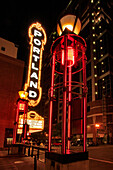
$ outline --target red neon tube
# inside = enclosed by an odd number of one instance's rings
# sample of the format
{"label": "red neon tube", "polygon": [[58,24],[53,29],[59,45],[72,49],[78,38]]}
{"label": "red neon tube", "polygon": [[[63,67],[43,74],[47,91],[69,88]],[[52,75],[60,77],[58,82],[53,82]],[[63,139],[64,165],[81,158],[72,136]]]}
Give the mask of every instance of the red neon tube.
{"label": "red neon tube", "polygon": [[20,102],[18,102],[17,107],[16,119],[16,123],[14,127],[13,138],[13,144],[17,143],[16,142],[16,136],[18,125],[19,113],[19,106]]}
{"label": "red neon tube", "polygon": [[71,79],[72,68],[70,66],[69,68],[69,88],[68,101],[69,102],[68,109],[68,140],[67,147],[69,151],[70,147],[70,140],[71,134],[70,136],[71,126],[71,81],[72,77]]}
{"label": "red neon tube", "polygon": [[[24,106],[26,107],[24,107],[25,113],[24,111],[25,115],[25,118],[24,116],[25,121],[24,122],[25,126],[24,133],[24,139],[25,139],[27,135],[27,116],[28,104],[26,101]],[[24,144],[25,144],[25,140],[24,140]]]}
{"label": "red neon tube", "polygon": [[52,68],[52,72],[51,85],[50,98],[50,105],[49,118],[49,128],[48,141],[48,150],[50,153],[51,149],[51,144],[52,130],[52,118],[53,104],[53,94],[54,80],[55,64],[55,54],[53,54]]}
{"label": "red neon tube", "polygon": [[83,50],[83,58],[82,62],[83,66],[83,79],[84,87],[83,91],[84,95],[83,99],[84,103],[84,119],[83,117],[84,123],[84,128],[83,126],[84,130],[84,140],[83,151],[85,152],[87,150],[86,146],[87,134],[86,121],[87,107],[87,101],[86,88],[86,61],[84,53],[86,52],[84,52],[85,50],[84,48]]}
{"label": "red neon tube", "polygon": [[66,92],[67,88],[66,90],[67,86],[67,35],[65,35],[64,38],[64,63],[63,78],[63,108],[62,123],[62,154],[65,154],[66,152],[66,105],[67,91]]}

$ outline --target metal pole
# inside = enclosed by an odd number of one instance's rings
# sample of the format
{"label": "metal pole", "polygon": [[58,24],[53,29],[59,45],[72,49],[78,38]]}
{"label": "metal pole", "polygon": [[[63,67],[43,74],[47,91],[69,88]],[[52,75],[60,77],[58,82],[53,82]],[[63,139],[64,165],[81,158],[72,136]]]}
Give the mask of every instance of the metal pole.
{"label": "metal pole", "polygon": [[34,170],[37,170],[37,159],[35,154],[34,159]]}
{"label": "metal pole", "polygon": [[51,143],[52,129],[52,119],[53,105],[53,94],[54,80],[55,64],[55,54],[53,54],[52,67],[52,72],[51,85],[50,98],[50,105],[49,118],[49,128],[48,141],[48,150],[50,153],[51,149]]}
{"label": "metal pole", "polygon": [[64,38],[64,63],[63,78],[63,108],[62,123],[62,154],[65,154],[66,152],[66,109],[67,101],[66,103],[67,97],[67,35],[65,35]]}
{"label": "metal pole", "polygon": [[71,133],[70,135],[71,125],[71,97],[72,99],[71,92],[71,86],[72,74],[71,76],[72,73],[72,69],[70,65],[69,70],[69,81],[68,79],[69,83],[69,87],[68,98],[69,105],[68,106],[68,140],[67,147],[69,151],[70,147],[70,141]]}
{"label": "metal pole", "polygon": [[[25,111],[24,110],[25,114],[24,120],[25,118],[24,122],[25,126],[24,131],[24,139],[25,139],[27,135],[27,116],[28,104],[26,100],[25,102],[25,105],[24,109]],[[25,140],[24,140],[24,144],[25,144]]]}
{"label": "metal pole", "polygon": [[16,136],[18,125],[19,112],[19,103],[18,101],[17,107],[16,120],[14,128],[13,137],[13,144],[17,143],[16,142]]}

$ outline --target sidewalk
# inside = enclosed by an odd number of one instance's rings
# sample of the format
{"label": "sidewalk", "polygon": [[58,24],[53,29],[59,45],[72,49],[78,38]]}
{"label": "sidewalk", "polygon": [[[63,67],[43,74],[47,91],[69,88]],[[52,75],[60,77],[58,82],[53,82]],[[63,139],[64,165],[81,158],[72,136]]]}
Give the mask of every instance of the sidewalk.
{"label": "sidewalk", "polygon": [[[23,156],[13,155],[8,155],[8,151],[6,150],[0,150],[0,170],[25,170],[23,169],[28,170],[34,170],[34,158],[32,157]],[[38,159],[37,162],[37,170],[44,170],[45,168],[45,163],[41,162]]]}
{"label": "sidewalk", "polygon": [[1,158],[6,157],[8,156],[8,150],[0,150],[0,158],[3,157]]}

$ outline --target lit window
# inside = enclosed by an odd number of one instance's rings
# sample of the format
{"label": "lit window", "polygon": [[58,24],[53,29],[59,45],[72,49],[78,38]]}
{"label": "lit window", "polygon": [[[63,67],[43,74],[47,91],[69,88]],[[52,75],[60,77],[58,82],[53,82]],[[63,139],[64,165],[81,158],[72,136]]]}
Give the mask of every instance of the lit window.
{"label": "lit window", "polygon": [[103,89],[105,89],[105,86],[103,86]]}
{"label": "lit window", "polygon": [[100,1],[97,2],[100,3]]}
{"label": "lit window", "polygon": [[102,42],[102,39],[100,39],[100,42]]}
{"label": "lit window", "polygon": [[100,49],[103,49],[103,47],[100,47]]}
{"label": "lit window", "polygon": [[95,74],[94,77],[97,77],[97,74]]}
{"label": "lit window", "polygon": [[98,10],[100,10],[100,7],[98,7]]}
{"label": "lit window", "polygon": [[103,54],[101,54],[101,57],[103,57]]}
{"label": "lit window", "polygon": [[94,23],[94,20],[92,20],[92,23]]}
{"label": "lit window", "polygon": [[93,34],[93,37],[95,37],[95,34]]}
{"label": "lit window", "polygon": [[101,64],[104,64],[104,62],[101,62]]}
{"label": "lit window", "polygon": [[92,16],[94,16],[94,13],[92,13]]}
{"label": "lit window", "polygon": [[101,21],[101,18],[99,16],[98,21]]}
{"label": "lit window", "polygon": [[95,94],[98,94],[98,92],[95,92]]}
{"label": "lit window", "polygon": [[93,52],[96,52],[96,49],[93,49]]}
{"label": "lit window", "polygon": [[102,81],[106,80],[104,79],[103,77]]}
{"label": "lit window", "polygon": [[101,26],[98,27],[101,28]]}
{"label": "lit window", "polygon": [[101,71],[104,73],[104,70]]}
{"label": "lit window", "polygon": [[95,44],[95,41],[93,41],[93,44]]}
{"label": "lit window", "polygon": [[97,12],[97,16],[99,13],[100,12]]}
{"label": "lit window", "polygon": [[95,86],[97,86],[97,83],[95,83]]}
{"label": "lit window", "polygon": [[93,25],[92,29],[94,30],[95,28]]}
{"label": "lit window", "polygon": [[93,3],[93,0],[91,0],[91,3]]}
{"label": "lit window", "polygon": [[96,57],[94,57],[94,60],[96,60]]}
{"label": "lit window", "polygon": [[95,68],[97,68],[96,64],[94,67]]}

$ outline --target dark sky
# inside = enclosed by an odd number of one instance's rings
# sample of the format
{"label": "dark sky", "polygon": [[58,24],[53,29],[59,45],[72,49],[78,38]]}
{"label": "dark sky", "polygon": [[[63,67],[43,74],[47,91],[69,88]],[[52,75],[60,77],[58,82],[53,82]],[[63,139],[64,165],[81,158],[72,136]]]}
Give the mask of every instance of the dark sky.
{"label": "dark sky", "polygon": [[68,4],[70,0],[38,0],[36,1],[32,0],[28,1],[5,1],[4,4],[2,0],[2,4],[0,14],[0,37],[1,37],[8,40],[13,42],[19,46],[19,49],[18,58],[23,58],[26,53],[26,49],[29,44],[28,43],[29,39],[28,38],[28,29],[30,25],[34,22],[40,22],[44,28],[47,34],[47,36],[49,36],[51,31],[52,31],[56,24],[56,22],[61,12],[65,9]]}

